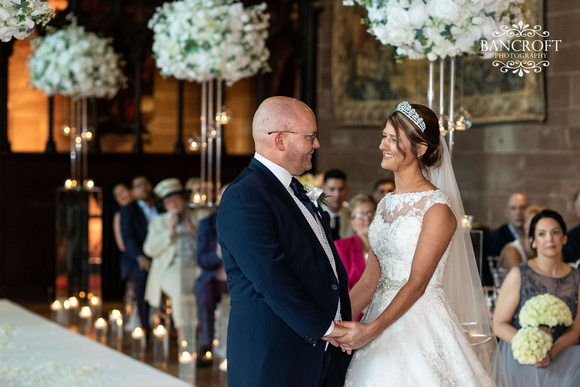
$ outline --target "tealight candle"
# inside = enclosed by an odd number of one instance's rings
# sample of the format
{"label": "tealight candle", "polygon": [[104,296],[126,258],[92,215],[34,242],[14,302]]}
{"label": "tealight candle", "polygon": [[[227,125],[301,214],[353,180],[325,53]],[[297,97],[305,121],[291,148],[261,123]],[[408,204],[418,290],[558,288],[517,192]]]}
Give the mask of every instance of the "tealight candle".
{"label": "tealight candle", "polygon": [[51,310],[54,311],[59,311],[63,309],[61,302],[59,300],[55,300],[51,305]]}

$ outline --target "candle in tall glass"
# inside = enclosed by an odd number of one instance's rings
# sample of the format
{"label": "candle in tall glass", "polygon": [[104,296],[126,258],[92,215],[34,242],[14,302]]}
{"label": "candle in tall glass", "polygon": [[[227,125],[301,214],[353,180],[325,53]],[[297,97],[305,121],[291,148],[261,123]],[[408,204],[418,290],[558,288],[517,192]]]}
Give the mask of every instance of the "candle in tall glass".
{"label": "candle in tall glass", "polygon": [[146,343],[145,333],[141,327],[136,327],[131,334],[132,350],[132,357],[139,359],[143,359],[145,351]]}
{"label": "candle in tall glass", "polygon": [[179,354],[178,360],[179,364],[179,378],[185,381],[190,384],[195,384],[196,375],[195,352],[193,356],[190,352],[184,351]]}
{"label": "candle in tall glass", "polygon": [[107,327],[107,323],[103,318],[99,318],[95,323],[94,326],[96,334],[96,341],[104,344],[106,341]]}
{"label": "candle in tall glass", "polygon": [[164,366],[166,366],[168,358],[168,347],[169,341],[168,332],[163,325],[159,325],[153,329],[153,333],[154,337],[153,342],[153,346],[154,364]]}
{"label": "candle in tall glass", "polygon": [[90,307],[86,306],[84,306],[79,313],[79,333],[84,335],[88,335],[90,333],[92,324],[92,313]]}
{"label": "candle in tall glass", "polygon": [[79,312],[79,303],[77,298],[73,296],[69,298],[70,312],[70,324],[76,326],[78,322]]}

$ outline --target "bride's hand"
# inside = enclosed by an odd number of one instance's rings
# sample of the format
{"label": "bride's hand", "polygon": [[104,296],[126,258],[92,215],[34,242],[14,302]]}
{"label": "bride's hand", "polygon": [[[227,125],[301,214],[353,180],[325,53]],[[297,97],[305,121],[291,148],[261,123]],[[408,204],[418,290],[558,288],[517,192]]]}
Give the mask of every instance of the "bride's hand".
{"label": "bride's hand", "polygon": [[357,349],[361,347],[376,337],[373,327],[369,324],[348,321],[334,322],[348,329],[348,333],[345,335],[336,339],[342,350],[350,354],[351,354],[352,350]]}

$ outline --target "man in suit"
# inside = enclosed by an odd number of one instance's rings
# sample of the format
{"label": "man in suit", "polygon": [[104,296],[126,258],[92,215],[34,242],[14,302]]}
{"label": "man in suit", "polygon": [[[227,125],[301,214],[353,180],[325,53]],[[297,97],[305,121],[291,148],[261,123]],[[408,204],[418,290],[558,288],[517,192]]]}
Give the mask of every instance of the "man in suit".
{"label": "man in suit", "polygon": [[132,193],[135,200],[120,209],[121,223],[121,234],[125,248],[125,252],[122,257],[121,262],[121,273],[123,279],[133,281],[138,310],[142,328],[146,330],[149,328],[149,306],[145,299],[145,289],[147,281],[147,277],[151,262],[143,251],[143,245],[146,239],[149,222],[157,215],[157,211],[154,202],[152,186],[145,176],[138,176],[133,179],[132,186]]}
{"label": "man in suit", "polygon": [[301,175],[312,167],[312,154],[320,145],[316,137],[317,129],[315,114],[302,102],[288,97],[272,97],[264,101],[257,110],[253,122],[253,135],[256,153],[250,164],[225,191],[218,210],[217,228],[232,306],[228,330],[228,386],[233,387],[295,387],[342,386],[350,357],[325,341],[346,334],[334,321],[351,319],[351,310],[347,287],[348,283],[346,272],[332,242],[327,215],[305,195],[303,188],[293,176]]}
{"label": "man in suit", "polygon": [[500,255],[501,251],[505,245],[517,239],[523,238],[524,212],[529,205],[529,202],[526,196],[520,193],[515,193],[510,196],[505,209],[505,215],[507,223],[501,226],[487,235],[485,240],[486,250],[486,256],[497,257]]}
{"label": "man in suit", "polygon": [[[576,264],[580,264],[580,225],[568,230],[567,235],[567,243],[563,246],[563,250],[564,260],[569,263]],[[574,211],[577,217],[580,218],[580,191],[574,195],[573,199],[573,203]]]}
{"label": "man in suit", "polygon": [[331,169],[324,174],[322,189],[325,193],[329,195],[326,200],[328,204],[323,207],[329,214],[332,236],[334,240],[349,238],[354,235],[354,231],[350,223],[351,217],[349,203],[345,201],[348,195],[349,189],[347,182],[347,176],[342,170],[336,169]]}

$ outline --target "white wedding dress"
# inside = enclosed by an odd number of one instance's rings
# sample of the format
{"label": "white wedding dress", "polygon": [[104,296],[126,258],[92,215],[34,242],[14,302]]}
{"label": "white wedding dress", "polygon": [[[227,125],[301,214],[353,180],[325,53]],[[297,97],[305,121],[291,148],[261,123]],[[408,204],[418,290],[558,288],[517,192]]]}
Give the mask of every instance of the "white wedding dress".
{"label": "white wedding dress", "polygon": [[[412,386],[495,386],[494,382],[479,362],[455,314],[449,304],[443,288],[444,271],[449,253],[449,246],[439,264],[425,292],[405,314],[377,337],[355,352],[347,373],[345,387]],[[380,264],[381,274],[377,289],[362,320],[365,324],[374,321],[385,309],[408,279],[424,216],[428,209],[439,202],[450,206],[448,198],[441,190],[402,194],[388,194],[379,204],[375,218],[369,229],[369,240]]]}

